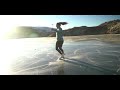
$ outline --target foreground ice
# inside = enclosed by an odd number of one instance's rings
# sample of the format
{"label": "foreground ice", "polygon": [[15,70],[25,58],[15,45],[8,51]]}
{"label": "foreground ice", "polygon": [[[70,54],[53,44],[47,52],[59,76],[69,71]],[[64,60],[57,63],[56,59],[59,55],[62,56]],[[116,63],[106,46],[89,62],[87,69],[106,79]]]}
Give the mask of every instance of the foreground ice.
{"label": "foreground ice", "polygon": [[21,39],[17,39],[1,41],[0,50],[1,55],[0,58],[0,74],[23,75],[119,75],[120,73],[120,44],[118,43],[109,43],[100,41],[96,39],[97,40],[88,40],[76,41],[76,39],[71,39],[72,41],[67,40],[64,42],[63,49],[65,50],[66,56],[65,60],[60,60],[58,59],[60,55],[58,53],[55,49],[55,38],[51,38],[39,38]]}

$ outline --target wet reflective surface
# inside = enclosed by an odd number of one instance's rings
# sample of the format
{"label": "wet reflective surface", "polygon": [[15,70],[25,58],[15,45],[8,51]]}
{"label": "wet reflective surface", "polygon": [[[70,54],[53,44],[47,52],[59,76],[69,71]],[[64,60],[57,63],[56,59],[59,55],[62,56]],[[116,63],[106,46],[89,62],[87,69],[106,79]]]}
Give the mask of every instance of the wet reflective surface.
{"label": "wet reflective surface", "polygon": [[64,43],[63,48],[66,54],[65,57],[67,57],[63,60],[60,60],[58,59],[60,56],[58,52],[55,49],[56,38],[51,37],[48,38],[35,38],[6,40],[1,41],[0,48],[0,55],[1,53],[0,60],[0,74],[21,75],[119,75],[120,73],[120,44],[103,42],[98,40],[88,40],[76,41],[76,38],[72,39],[72,36],[71,39],[73,41],[66,40]]}

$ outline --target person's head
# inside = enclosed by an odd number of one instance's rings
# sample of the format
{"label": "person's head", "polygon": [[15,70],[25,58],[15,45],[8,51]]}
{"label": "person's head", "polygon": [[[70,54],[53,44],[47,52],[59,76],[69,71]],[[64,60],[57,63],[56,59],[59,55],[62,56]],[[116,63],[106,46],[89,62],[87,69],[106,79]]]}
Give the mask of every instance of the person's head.
{"label": "person's head", "polygon": [[56,25],[57,28],[61,28],[61,25],[65,25],[69,23],[65,22],[58,22]]}
{"label": "person's head", "polygon": [[61,26],[60,22],[59,24],[58,22],[56,25],[57,28],[60,28]]}

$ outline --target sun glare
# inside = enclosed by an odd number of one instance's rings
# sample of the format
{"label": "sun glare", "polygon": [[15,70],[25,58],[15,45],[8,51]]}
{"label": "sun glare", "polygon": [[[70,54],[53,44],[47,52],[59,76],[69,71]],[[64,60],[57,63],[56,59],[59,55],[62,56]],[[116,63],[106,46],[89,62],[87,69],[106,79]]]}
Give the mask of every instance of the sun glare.
{"label": "sun glare", "polygon": [[[12,33],[12,31],[16,26],[17,28],[17,25],[15,21],[16,20],[9,20],[9,19],[4,17],[2,20],[0,17],[0,39],[4,38],[10,33]],[[8,20],[7,21],[7,19],[8,19]]]}
{"label": "sun glare", "polygon": [[17,57],[21,55],[22,55],[23,51],[22,53],[23,48],[25,48],[24,44],[20,42],[17,40],[12,40],[14,41],[8,40],[3,40],[5,41],[0,41],[0,56],[1,54],[0,59],[0,74],[3,75],[8,75],[12,74],[12,64],[15,62],[16,58]]}
{"label": "sun glare", "polygon": [[12,28],[13,30],[15,26],[5,25],[4,26],[0,26],[0,38],[3,38],[7,36],[7,34],[12,32]]}

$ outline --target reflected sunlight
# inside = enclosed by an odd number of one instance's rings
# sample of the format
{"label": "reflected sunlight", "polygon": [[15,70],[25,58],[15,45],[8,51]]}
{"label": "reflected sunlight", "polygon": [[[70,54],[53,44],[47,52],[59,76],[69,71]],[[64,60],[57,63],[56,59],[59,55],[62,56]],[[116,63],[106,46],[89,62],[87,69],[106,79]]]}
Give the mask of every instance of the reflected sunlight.
{"label": "reflected sunlight", "polygon": [[[52,40],[48,38],[31,38],[27,39],[27,38],[25,39],[14,39],[4,40],[0,40],[0,75],[10,75],[14,73],[15,65],[16,67],[15,63],[19,61],[21,62],[25,62],[27,60],[23,58],[26,57],[32,58],[38,53],[46,52],[49,49],[46,49],[52,47],[50,43]],[[21,57],[21,60],[18,58]]]}
{"label": "reflected sunlight", "polygon": [[3,75],[7,75],[12,74],[12,65],[14,62],[16,57],[20,55],[21,55],[23,47],[23,45],[22,47],[20,43],[19,45],[19,42],[10,43],[12,42],[7,40],[5,41],[1,41],[0,44],[0,56],[1,54],[0,59],[0,74]]}

